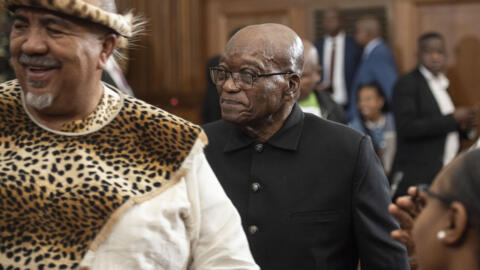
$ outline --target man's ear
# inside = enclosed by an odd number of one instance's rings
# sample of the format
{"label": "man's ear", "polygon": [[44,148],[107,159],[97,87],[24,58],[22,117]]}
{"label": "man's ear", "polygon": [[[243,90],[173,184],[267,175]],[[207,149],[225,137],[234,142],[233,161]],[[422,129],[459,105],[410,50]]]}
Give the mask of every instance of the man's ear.
{"label": "man's ear", "polygon": [[450,205],[450,209],[448,210],[449,228],[445,228],[445,237],[441,241],[447,245],[451,245],[460,244],[464,236],[468,229],[468,216],[467,212],[465,208],[460,202],[454,202]]}
{"label": "man's ear", "polygon": [[98,68],[102,70],[104,69],[110,56],[112,55],[117,43],[117,36],[114,34],[108,34],[103,38],[102,43],[102,50],[100,54],[98,65]]}
{"label": "man's ear", "polygon": [[298,98],[300,94],[300,77],[298,74],[294,73],[288,76],[288,87],[285,92],[284,98],[288,101],[293,99],[294,100],[296,101]]}

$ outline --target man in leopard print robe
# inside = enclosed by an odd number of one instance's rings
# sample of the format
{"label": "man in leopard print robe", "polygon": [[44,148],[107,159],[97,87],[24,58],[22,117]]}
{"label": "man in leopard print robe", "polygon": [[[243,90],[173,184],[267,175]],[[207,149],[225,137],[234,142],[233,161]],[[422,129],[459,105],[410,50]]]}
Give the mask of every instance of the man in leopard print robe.
{"label": "man in leopard print robe", "polygon": [[128,40],[138,32],[138,21],[130,14],[124,15],[116,14],[114,0],[0,0],[1,4],[15,14],[10,39],[11,61],[18,79],[0,84],[0,269],[258,269],[251,256],[238,213],[224,193],[203,154],[206,136],[199,127],[148,104],[128,96],[101,82],[101,73],[116,47],[127,47]]}

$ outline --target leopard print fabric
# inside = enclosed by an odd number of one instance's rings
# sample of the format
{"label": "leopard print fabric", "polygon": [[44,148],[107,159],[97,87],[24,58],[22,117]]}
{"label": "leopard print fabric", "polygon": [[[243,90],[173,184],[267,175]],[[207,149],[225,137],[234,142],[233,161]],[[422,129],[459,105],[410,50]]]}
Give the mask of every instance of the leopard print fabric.
{"label": "leopard print fabric", "polygon": [[93,112],[84,119],[64,123],[61,129],[62,132],[71,133],[84,133],[92,130],[96,130],[102,127],[110,121],[116,114],[121,107],[123,102],[121,98],[116,98],[114,92],[113,94],[105,87],[105,93],[101,101],[97,107],[94,112]]}
{"label": "leopard print fabric", "polygon": [[123,37],[120,41],[121,47],[126,47],[128,42],[126,39],[134,37],[137,33],[141,31],[142,25],[137,25],[136,18],[130,13],[123,15],[108,12],[98,7],[80,0],[0,0],[0,5],[7,9],[12,9],[20,6],[41,8],[57,12],[103,25],[115,31]]}
{"label": "leopard print fabric", "polygon": [[53,133],[35,124],[27,115],[21,104],[21,88],[16,80],[0,84],[0,269],[77,269],[85,254],[117,214],[119,210],[133,201],[150,198],[178,181],[182,172],[181,166],[196,141],[204,135],[199,127],[136,99],[124,95],[124,104],[117,116],[100,130],[80,136],[70,136]]}

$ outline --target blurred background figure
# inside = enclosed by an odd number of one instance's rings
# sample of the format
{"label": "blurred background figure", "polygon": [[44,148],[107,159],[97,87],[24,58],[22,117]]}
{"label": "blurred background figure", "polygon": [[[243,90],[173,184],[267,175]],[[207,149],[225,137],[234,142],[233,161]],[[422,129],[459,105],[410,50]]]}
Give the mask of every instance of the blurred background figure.
{"label": "blurred background figure", "polygon": [[202,114],[202,119],[203,123],[207,123],[215,121],[221,119],[221,110],[219,102],[219,96],[217,92],[215,84],[211,81],[209,68],[218,66],[220,58],[219,54],[208,59],[206,66],[207,87],[206,87],[204,100]]}
{"label": "blurred background figure", "polygon": [[446,50],[443,36],[433,31],[422,35],[418,41],[418,67],[409,73],[400,77],[394,88],[393,99],[393,111],[397,128],[397,151],[393,167],[392,176],[394,186],[398,185],[395,196],[405,195],[408,187],[420,183],[430,183],[443,166],[447,164],[453,159],[460,149],[460,135],[465,135],[476,126],[476,114],[473,107],[455,107],[449,94],[449,81],[444,74],[446,67]]}
{"label": "blurred background figure", "polygon": [[336,103],[328,93],[316,89],[319,85],[322,73],[322,69],[319,64],[318,51],[309,40],[303,40],[304,48],[304,69],[300,84],[300,96],[298,102],[297,102],[301,109],[305,112],[311,113],[320,117],[337,122],[345,123],[343,108]]}
{"label": "blurred background figure", "polygon": [[350,126],[370,136],[375,150],[381,161],[385,169],[386,173],[389,173],[391,168],[395,151],[395,127],[393,117],[388,111],[385,95],[380,86],[376,83],[371,83],[360,87],[357,93],[357,108],[360,117],[354,119],[350,124]]}
{"label": "blurred background figure", "polygon": [[3,12],[2,13],[0,9],[0,83],[14,78],[13,71],[9,64],[9,40],[8,38],[11,25],[11,20],[10,16],[8,12]]}
{"label": "blurred background figure", "polygon": [[434,270],[470,270],[480,269],[478,253],[480,241],[479,235],[480,227],[480,165],[480,150],[474,150],[461,155],[439,173],[430,187],[426,186],[419,186],[409,190],[410,196],[399,197],[395,204],[390,205],[389,210],[394,217],[400,222],[402,229],[391,232],[393,238],[409,247],[411,254],[411,269]]}
{"label": "blurred background figure", "polygon": [[103,81],[115,87],[124,93],[130,95],[130,96],[134,96],[133,90],[132,89],[128,83],[121,68],[113,56],[108,61],[106,66],[102,73],[102,81]]}
{"label": "blurred background figure", "polygon": [[[221,56],[222,55],[215,55],[207,60],[206,69],[206,76],[207,86],[205,92],[202,113],[202,120],[204,124],[219,120],[221,119],[221,108],[219,102],[219,96],[215,84],[212,82],[209,69],[218,66]],[[237,32],[245,26],[239,26],[229,33],[229,39]]]}
{"label": "blurred background figure", "polygon": [[381,87],[387,99],[387,103],[391,102],[392,88],[397,78],[397,70],[393,54],[391,50],[381,37],[382,29],[380,22],[375,17],[369,16],[365,16],[356,22],[356,28],[355,38],[358,43],[364,47],[360,65],[358,69],[352,84],[351,105],[348,110],[347,117],[350,121],[358,117],[358,111],[356,108],[356,104],[357,91],[361,85],[367,84],[371,82],[377,82]]}
{"label": "blurred background figure", "polygon": [[338,104],[345,107],[348,105],[352,81],[360,60],[361,52],[361,48],[357,45],[352,37],[347,36],[343,28],[343,19],[339,7],[329,7],[324,12],[323,25],[325,33],[324,37],[315,43],[319,53],[319,62],[323,69],[323,77],[321,86],[322,90],[331,93],[333,100]]}

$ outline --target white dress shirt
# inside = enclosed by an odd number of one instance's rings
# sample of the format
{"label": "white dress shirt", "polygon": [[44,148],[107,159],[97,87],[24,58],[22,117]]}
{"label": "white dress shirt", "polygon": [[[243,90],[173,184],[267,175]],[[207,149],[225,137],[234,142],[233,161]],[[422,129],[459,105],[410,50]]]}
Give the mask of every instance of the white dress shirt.
{"label": "white dress shirt", "polygon": [[[345,34],[343,31],[338,33],[335,37],[327,36],[325,37],[323,53],[323,63],[324,77],[324,84],[328,86],[331,85],[334,90],[332,94],[332,99],[337,103],[341,105],[347,104],[348,100],[348,96],[346,87],[344,67],[345,61]],[[331,59],[332,55],[333,43],[335,43],[335,60],[334,65],[333,82],[330,82],[331,74]]]}
{"label": "white dress shirt", "polygon": [[132,207],[123,215],[105,240],[96,251],[89,250],[86,255],[81,265],[81,269],[102,270],[185,270],[225,270],[229,269],[242,270],[255,270],[260,269],[254,262],[248,246],[248,242],[241,226],[240,216],[218,182],[203,153],[202,144],[198,142],[182,166],[186,173],[180,182],[159,195],[150,200]]}
{"label": "white dress shirt", "polygon": [[[442,114],[446,115],[454,113],[455,107],[447,90],[449,85],[449,81],[444,74],[439,74],[438,76],[434,76],[428,69],[423,66],[420,66],[419,70],[427,81],[430,89],[439,107]],[[445,165],[449,163],[457,154],[460,147],[459,137],[459,133],[456,131],[447,134],[444,150],[443,164]]]}

